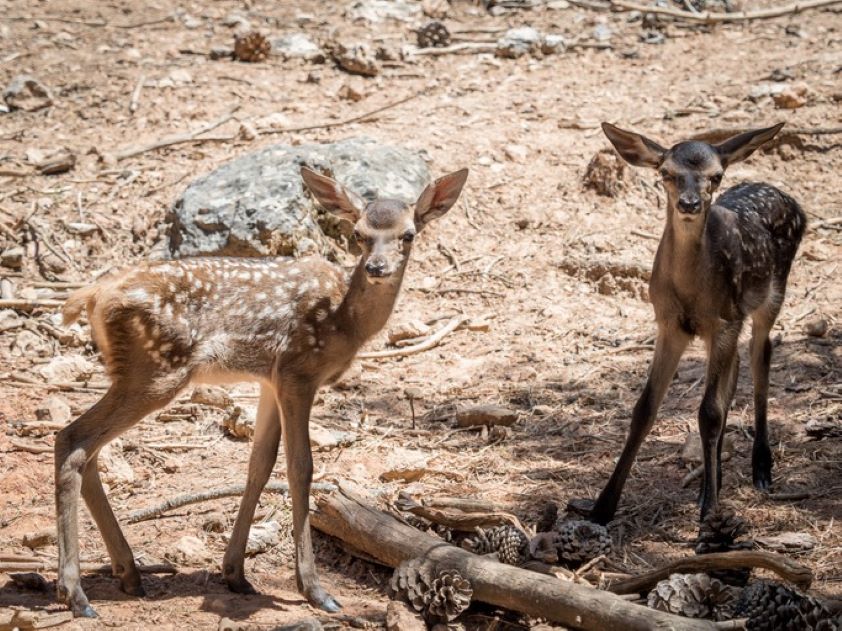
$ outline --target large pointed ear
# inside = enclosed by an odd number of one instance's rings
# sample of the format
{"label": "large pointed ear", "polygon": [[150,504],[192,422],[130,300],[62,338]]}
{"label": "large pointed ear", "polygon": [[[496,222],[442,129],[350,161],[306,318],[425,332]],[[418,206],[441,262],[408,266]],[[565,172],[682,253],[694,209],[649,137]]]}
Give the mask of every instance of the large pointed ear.
{"label": "large pointed ear", "polygon": [[634,166],[643,166],[657,168],[662,162],[667,150],[656,142],[639,134],[621,129],[607,122],[602,122],[602,129],[609,140],[624,159]]}
{"label": "large pointed ear", "polygon": [[724,167],[725,166],[744,159],[751,155],[754,151],[774,137],[783,127],[785,123],[780,123],[774,126],[761,129],[751,130],[732,137],[714,146],[719,154]]}
{"label": "large pointed ear", "polygon": [[421,230],[431,221],[445,214],[456,202],[466,181],[469,172],[467,168],[444,176],[436,180],[427,186],[421,194],[415,205],[415,215],[414,219],[417,230]]}
{"label": "large pointed ear", "polygon": [[353,192],[348,190],[331,178],[321,175],[306,167],[301,167],[301,176],[303,181],[322,207],[341,218],[356,224],[360,217],[364,206],[363,200]]}

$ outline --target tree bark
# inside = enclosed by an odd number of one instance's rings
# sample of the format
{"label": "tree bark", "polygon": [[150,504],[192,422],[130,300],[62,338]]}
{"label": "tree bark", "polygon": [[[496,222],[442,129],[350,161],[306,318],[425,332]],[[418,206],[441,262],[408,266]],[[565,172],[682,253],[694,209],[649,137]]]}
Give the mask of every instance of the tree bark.
{"label": "tree bark", "polygon": [[543,617],[575,629],[594,631],[621,629],[629,631],[671,630],[686,631],[711,631],[717,628],[713,621],[683,618],[631,603],[614,594],[500,563],[483,556],[478,556],[449,544],[434,536],[419,531],[368,505],[358,498],[344,485],[340,484],[337,492],[317,497],[317,509],[311,514],[311,522],[315,528],[350,544],[391,567],[396,567],[404,560],[420,557],[433,561],[437,567],[455,569],[472,583],[474,599],[537,617]]}

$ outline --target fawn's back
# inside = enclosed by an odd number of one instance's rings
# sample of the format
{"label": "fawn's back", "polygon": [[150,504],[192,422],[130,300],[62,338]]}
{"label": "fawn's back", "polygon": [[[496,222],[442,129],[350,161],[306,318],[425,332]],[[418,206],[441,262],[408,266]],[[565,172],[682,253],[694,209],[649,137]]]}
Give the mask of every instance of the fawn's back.
{"label": "fawn's back", "polygon": [[199,381],[226,381],[239,375],[268,379],[277,358],[309,352],[320,354],[337,325],[332,318],[343,298],[347,284],[342,272],[322,259],[265,259],[199,258],[170,263],[151,263],[103,280],[93,286],[73,293],[65,308],[65,320],[73,321],[86,306],[93,333],[111,378],[133,373],[141,366],[164,376]]}

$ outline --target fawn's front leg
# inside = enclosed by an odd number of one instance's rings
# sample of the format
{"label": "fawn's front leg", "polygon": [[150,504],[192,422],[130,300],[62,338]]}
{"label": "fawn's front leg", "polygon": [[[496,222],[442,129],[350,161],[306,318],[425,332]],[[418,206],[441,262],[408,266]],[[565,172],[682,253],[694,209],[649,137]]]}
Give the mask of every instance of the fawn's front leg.
{"label": "fawn's front leg", "polygon": [[309,439],[309,423],[310,413],[316,390],[314,385],[290,379],[280,384],[278,393],[282,415],[283,439],[287,464],[287,470],[293,513],[293,533],[296,557],[296,576],[298,589],[312,605],[329,612],[337,612],[342,606],[321,587],[316,571],[312,545],[309,517],[309,497],[313,471],[313,463]]}
{"label": "fawn's front leg", "polygon": [[667,325],[659,327],[653,360],[645,387],[633,410],[629,434],[622,452],[611,477],[590,512],[589,518],[601,524],[606,524],[613,519],[624,485],[642,442],[651,429],[664,396],[675,373],[680,358],[691,338],[676,325]]}
{"label": "fawn's front leg", "polygon": [[241,501],[235,525],[223,559],[223,576],[230,590],[239,593],[256,593],[255,589],[244,576],[244,557],[249,532],[257,503],[264,487],[271,475],[276,460],[281,433],[281,423],[277,400],[271,386],[261,384],[261,389],[246,488]]}

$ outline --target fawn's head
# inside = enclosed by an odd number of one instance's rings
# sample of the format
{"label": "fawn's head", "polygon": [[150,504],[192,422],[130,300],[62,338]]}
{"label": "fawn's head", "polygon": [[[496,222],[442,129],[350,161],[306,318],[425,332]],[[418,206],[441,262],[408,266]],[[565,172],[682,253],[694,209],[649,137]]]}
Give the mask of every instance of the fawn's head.
{"label": "fawn's head", "polygon": [[445,214],[456,202],[467,178],[468,169],[463,169],[442,177],[427,186],[414,205],[392,199],[379,199],[367,202],[334,180],[303,167],[301,173],[304,182],[323,208],[354,224],[353,237],[361,250],[368,279],[374,283],[387,281],[403,268],[408,258],[414,238],[429,222]]}
{"label": "fawn's head", "polygon": [[660,173],[668,196],[669,211],[675,220],[704,223],[714,193],[720,184],[725,170],[730,164],[745,159],[762,145],[773,138],[783,128],[783,123],[767,128],[748,131],[714,145],[699,141],[685,141],[666,149],[656,142],[642,135],[621,129],[608,123],[603,123],[601,128],[624,160],[635,166],[655,167]]}

